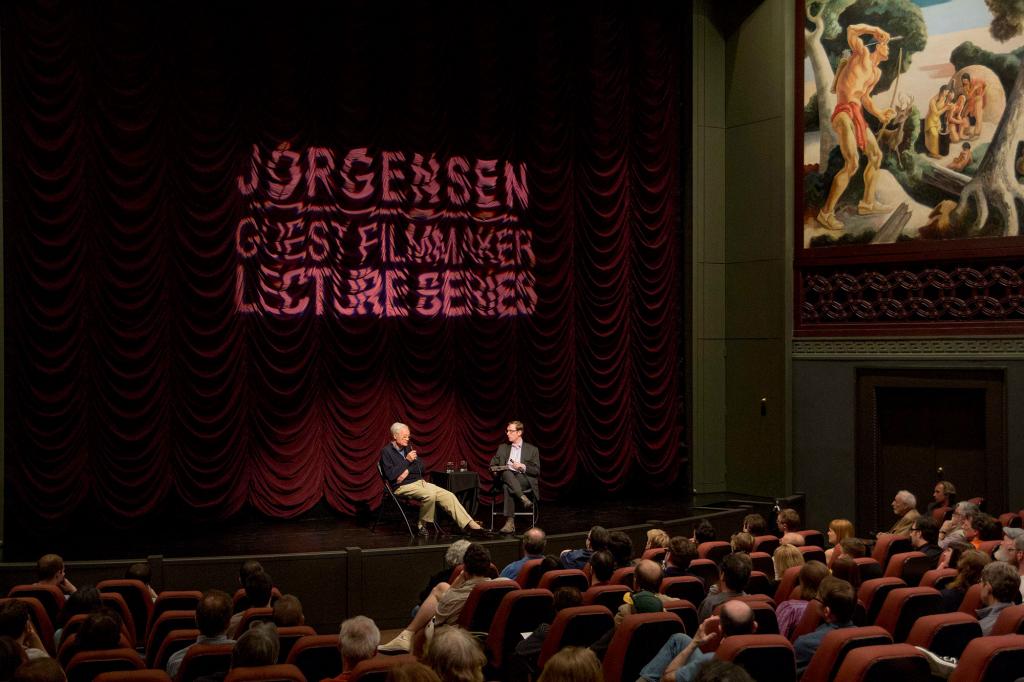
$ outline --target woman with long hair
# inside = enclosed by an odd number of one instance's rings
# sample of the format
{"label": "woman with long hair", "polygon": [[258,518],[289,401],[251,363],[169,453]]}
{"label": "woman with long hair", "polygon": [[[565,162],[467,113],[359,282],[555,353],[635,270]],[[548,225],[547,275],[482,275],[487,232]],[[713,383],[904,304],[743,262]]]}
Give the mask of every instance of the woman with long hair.
{"label": "woman with long hair", "polygon": [[831,567],[836,547],[839,546],[843,539],[854,536],[854,531],[853,524],[847,519],[833,519],[829,524],[827,534],[827,540],[830,546],[825,552],[827,566]]}
{"label": "woman with long hair", "polygon": [[799,571],[797,586],[794,592],[794,597],[777,604],[776,613],[780,634],[789,638],[797,624],[803,616],[809,602],[816,597],[820,583],[829,573],[829,569],[819,561],[812,560],[806,563]]}
{"label": "woman with long hair", "polygon": [[781,580],[783,575],[787,569],[796,566],[802,566],[805,562],[802,552],[797,548],[788,544],[781,544],[775,551],[773,555],[773,561],[775,568],[775,577],[776,581]]}
{"label": "woman with long hair", "polygon": [[958,574],[948,586],[941,591],[943,602],[943,612],[949,613],[958,610],[967,591],[971,586],[980,582],[982,570],[992,560],[985,553],[972,549],[968,549],[961,554],[957,563]]}

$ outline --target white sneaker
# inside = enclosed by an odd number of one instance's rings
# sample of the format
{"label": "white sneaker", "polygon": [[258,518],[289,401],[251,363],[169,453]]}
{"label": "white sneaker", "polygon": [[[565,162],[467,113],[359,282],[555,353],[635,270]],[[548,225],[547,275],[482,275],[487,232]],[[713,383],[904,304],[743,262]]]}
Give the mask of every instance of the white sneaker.
{"label": "white sneaker", "polygon": [[412,645],[412,640],[413,632],[409,630],[403,630],[398,636],[386,644],[378,646],[378,651],[388,652],[389,651],[398,651],[407,652],[411,651]]}

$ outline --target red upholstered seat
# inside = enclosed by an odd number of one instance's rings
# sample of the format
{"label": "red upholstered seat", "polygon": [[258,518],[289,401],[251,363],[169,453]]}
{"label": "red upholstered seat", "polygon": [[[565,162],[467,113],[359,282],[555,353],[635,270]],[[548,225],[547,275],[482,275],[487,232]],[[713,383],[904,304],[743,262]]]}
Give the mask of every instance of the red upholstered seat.
{"label": "red upholstered seat", "polygon": [[883,570],[881,564],[872,557],[863,557],[854,559],[854,563],[857,567],[858,571],[859,583],[878,578],[883,577]]}
{"label": "red upholstered seat", "polygon": [[55,624],[59,622],[59,616],[65,603],[65,597],[62,591],[55,585],[42,584],[38,585],[18,585],[13,587],[8,594],[9,597],[31,597],[37,599],[44,608],[51,623]]}
{"label": "red upholstered seat", "polygon": [[616,569],[608,582],[611,584],[617,584],[632,588],[634,581],[635,568],[631,566]]}
{"label": "red upholstered seat", "polygon": [[616,629],[603,660],[604,682],[633,682],[638,678],[640,670],[651,660],[672,634],[683,632],[683,624],[677,615],[664,612],[627,615]]}
{"label": "red upholstered seat", "polygon": [[857,600],[864,613],[864,624],[874,624],[876,618],[884,603],[885,598],[892,589],[907,587],[902,579],[882,577],[877,579],[865,581],[858,591]]}
{"label": "red upholstered seat", "polygon": [[760,571],[752,571],[745,591],[752,594],[770,596],[774,594],[774,585],[772,580],[764,573]]}
{"label": "red upholstered seat", "polygon": [[684,630],[688,635],[696,632],[698,625],[698,614],[697,607],[691,601],[683,599],[675,599],[663,603],[663,607],[666,612],[673,613],[680,617],[684,625]]}
{"label": "red upholstered seat", "polygon": [[780,603],[789,599],[797,583],[801,566],[794,566],[785,570],[776,588],[774,597],[775,603]]}
{"label": "red upholstered seat", "polygon": [[667,552],[666,548],[652,548],[644,551],[641,558],[655,561],[659,563],[663,561]]}
{"label": "red upholstered seat", "polygon": [[146,653],[147,667],[151,668],[166,669],[170,656],[182,649],[196,642],[199,635],[199,629],[185,629],[173,630],[163,638],[160,648],[156,651]]}
{"label": "red upholstered seat", "polygon": [[952,507],[944,506],[933,509],[931,513],[932,517],[940,526],[945,520],[948,513],[949,515],[952,511]]}
{"label": "red upholstered seat", "polygon": [[[78,634],[76,633],[63,638],[58,652],[57,659],[60,665],[66,669],[70,662],[77,654],[82,652],[81,646],[78,640]],[[130,644],[129,640],[123,627],[122,632],[118,644],[118,649],[135,649]]]}
{"label": "red upholstered seat", "polygon": [[660,592],[675,599],[684,599],[689,601],[694,604],[699,605],[705,596],[706,590],[702,580],[694,576],[676,576],[662,579]]}
{"label": "red upholstered seat", "polygon": [[150,669],[136,670],[135,669],[122,671],[110,671],[102,673],[94,678],[93,682],[171,682],[171,679],[164,669]]}
{"label": "red upholstered seat", "polygon": [[576,587],[581,593],[586,591],[589,586],[589,581],[583,571],[578,569],[563,569],[557,570],[549,571],[542,576],[537,587],[554,592],[563,587]]}
{"label": "red upholstered seat", "polygon": [[769,679],[769,670],[771,680],[795,680],[796,672],[794,651],[790,641],[778,634],[752,634],[727,637],[721,643],[716,652],[716,658],[732,661],[750,671],[757,671],[759,679]]}
{"label": "red upholstered seat", "polygon": [[615,626],[613,615],[606,607],[598,605],[570,607],[558,612],[545,638],[538,660],[538,667],[542,668],[549,658],[562,649],[569,646],[590,646]]}
{"label": "red upholstered seat", "polygon": [[145,649],[147,653],[147,660],[149,667],[153,667],[155,655],[159,650],[164,640],[172,630],[188,630],[197,628],[196,614],[195,610],[168,610],[160,613],[150,630]]}
{"label": "red upholstered seat", "polygon": [[911,551],[912,547],[909,535],[896,535],[880,533],[877,537],[875,546],[872,553],[872,558],[876,560],[881,566],[886,566],[890,557],[896,553]]}
{"label": "red upholstered seat", "polygon": [[1000,612],[990,634],[995,635],[1018,634],[1024,634],[1024,605],[1015,605],[1017,606],[1007,607]]}
{"label": "red upholstered seat", "polygon": [[901,682],[930,682],[930,670],[928,661],[924,654],[909,644],[891,644],[861,647],[854,649],[847,654],[835,679],[836,682],[892,682],[897,680]]}
{"label": "red upholstered seat", "polygon": [[1007,635],[979,637],[968,644],[954,671],[949,678],[950,682],[1004,682],[1017,679],[1024,674],[1024,635]]}
{"label": "red upholstered seat", "polygon": [[826,537],[820,531],[811,529],[796,531],[796,532],[804,537],[805,542],[805,546],[813,546],[821,548],[825,547],[826,543]]}
{"label": "red upholstered seat", "polygon": [[907,587],[894,589],[888,592],[875,624],[886,629],[897,643],[905,641],[916,620],[922,617],[940,613],[942,606],[942,597],[938,590],[928,587]]}
{"label": "red upholstered seat", "polygon": [[145,668],[145,661],[131,648],[124,648],[94,651],[85,651],[75,654],[64,668],[69,682],[92,682],[96,676],[104,672],[117,671],[140,670]]}
{"label": "red upholstered seat", "polygon": [[931,562],[926,555],[918,551],[896,553],[890,557],[884,577],[897,577],[903,579],[907,585],[913,587],[918,585],[923,575],[929,570]]}
{"label": "red upholstered seat", "polygon": [[822,604],[816,600],[808,602],[803,614],[794,627],[792,632],[789,637],[790,641],[795,642],[797,638],[814,631],[825,620],[822,608]]}
{"label": "red upholstered seat", "polygon": [[702,542],[698,547],[698,557],[712,561],[716,564],[720,564],[723,558],[732,552],[731,543],[721,541]]}
{"label": "red upholstered seat", "polygon": [[774,563],[771,554],[764,552],[755,551],[749,555],[751,560],[753,570],[762,572],[774,580]]}
{"label": "red upholstered seat", "polygon": [[835,629],[826,635],[801,678],[801,682],[829,682],[834,679],[847,654],[855,648],[888,644],[892,643],[890,635],[884,630],[876,626]]}
{"label": "red upholstered seat", "polygon": [[178,671],[176,682],[193,682],[198,678],[229,671],[234,644],[195,644],[188,649]]}
{"label": "red upholstered seat", "polygon": [[408,663],[414,663],[418,660],[411,653],[392,656],[379,655],[361,662],[357,664],[349,678],[350,682],[384,682],[391,668]]}
{"label": "red upholstered seat", "polygon": [[116,593],[121,595],[131,614],[134,625],[133,635],[136,642],[142,643],[146,642],[147,629],[154,606],[149,590],[145,584],[139,580],[123,579],[101,581],[96,586],[101,593]]}
{"label": "red upholstered seat", "polygon": [[979,551],[988,556],[991,557],[996,549],[1000,546],[1002,540],[990,540],[981,542],[978,548]]}
{"label": "red upholstered seat", "polygon": [[978,583],[968,588],[960,605],[959,611],[968,615],[975,616],[978,609],[981,608],[981,585]]}
{"label": "red upholstered seat", "polygon": [[720,571],[718,565],[713,561],[709,559],[700,559],[699,558],[691,561],[688,571],[698,577],[704,582],[706,591],[719,580]]}
{"label": "red upholstered seat", "polygon": [[225,678],[224,682],[308,682],[301,671],[295,666],[287,664],[277,664],[257,667],[240,667],[232,669]]}
{"label": "red upholstered seat", "polygon": [[779,545],[779,538],[772,535],[762,535],[756,537],[753,550],[755,553],[762,552],[771,556],[778,547]]}
{"label": "red upholstered seat", "polygon": [[489,663],[497,670],[501,670],[507,658],[522,639],[521,633],[534,631],[542,622],[551,622],[553,615],[553,594],[547,589],[537,588],[533,589],[516,590],[506,593],[500,603],[490,626],[485,642],[485,650],[488,655]]}
{"label": "red upholstered seat", "polygon": [[624,596],[630,592],[629,588],[622,585],[602,585],[590,587],[583,595],[583,600],[585,605],[600,605],[604,606],[614,613],[624,602]]}
{"label": "red upholstered seat", "polygon": [[146,643],[148,652],[150,635],[157,620],[165,611],[190,611],[194,613],[203,593],[196,590],[167,590],[157,594],[157,598],[153,605],[153,609],[147,625]]}
{"label": "red upholstered seat", "polygon": [[814,561],[818,561],[822,563],[826,563],[826,559],[824,551],[820,546],[812,545],[807,545],[798,548],[803,556],[805,562]]}
{"label": "red upholstered seat", "polygon": [[130,645],[133,649],[136,644],[136,628],[133,616],[124,597],[119,593],[113,592],[107,593],[101,592],[100,596],[102,605],[116,612],[120,617],[127,630]]}
{"label": "red upholstered seat", "polygon": [[531,588],[536,587],[540,579],[540,575],[536,572],[543,560],[544,559],[529,559],[520,568],[519,572],[516,576],[515,581],[522,588]]}
{"label": "red upholstered seat", "polygon": [[926,587],[934,587],[940,590],[957,575],[957,569],[953,568],[945,568],[943,569],[932,569],[926,572],[922,577],[919,585]]}
{"label": "red upholstered seat", "polygon": [[48,612],[43,604],[37,598],[28,596],[19,596],[17,597],[9,597],[0,599],[0,605],[12,600],[16,599],[27,604],[30,610],[30,619],[46,651],[52,656],[56,654],[54,639],[54,627],[50,619]]}
{"label": "red upholstered seat", "polygon": [[308,680],[321,680],[335,677],[341,673],[342,663],[338,646],[338,635],[313,635],[300,638],[292,647],[286,662],[297,666]]}
{"label": "red upholstered seat", "polygon": [[296,642],[303,637],[317,634],[315,630],[310,626],[306,625],[300,625],[296,626],[278,627],[279,649],[279,654],[278,663],[283,663],[287,662],[288,655]]}
{"label": "red upholstered seat", "polygon": [[245,610],[233,634],[233,638],[236,639],[246,632],[254,622],[265,621],[273,621],[273,609],[270,607],[254,607]]}
{"label": "red upholstered seat", "polygon": [[914,623],[905,643],[925,648],[940,656],[949,656],[959,659],[969,642],[982,635],[980,624],[975,617],[959,612],[926,615]]}
{"label": "red upholstered seat", "polygon": [[518,584],[513,581],[500,579],[476,584],[459,614],[458,625],[463,628],[475,632],[487,632],[500,604],[505,595],[518,589]]}

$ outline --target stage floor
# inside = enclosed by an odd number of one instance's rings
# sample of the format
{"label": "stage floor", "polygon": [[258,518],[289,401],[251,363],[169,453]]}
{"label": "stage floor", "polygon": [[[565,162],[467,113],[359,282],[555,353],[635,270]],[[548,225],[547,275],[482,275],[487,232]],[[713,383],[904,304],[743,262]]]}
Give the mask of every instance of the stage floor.
{"label": "stage floor", "polygon": [[[353,517],[340,516],[324,508],[314,510],[295,520],[273,519],[250,514],[222,522],[176,524],[168,520],[153,527],[126,531],[114,530],[101,523],[83,523],[78,527],[57,533],[41,534],[22,527],[7,527],[3,550],[3,562],[34,561],[44,553],[57,552],[70,561],[134,559],[154,555],[172,557],[245,556],[333,551],[351,547],[370,549],[451,543],[453,536],[438,536],[410,538],[400,518],[391,510],[373,533],[369,528],[376,514]],[[592,501],[570,500],[542,503],[538,525],[552,535],[584,531],[595,524],[611,527],[621,527],[657,520],[678,519],[701,513],[701,508],[694,509],[678,496],[667,492],[641,495],[624,495],[598,505]],[[481,503],[476,516],[486,528],[490,523],[490,505]],[[494,526],[499,527],[505,518],[499,515]],[[525,530],[525,520],[519,520],[519,530]]]}

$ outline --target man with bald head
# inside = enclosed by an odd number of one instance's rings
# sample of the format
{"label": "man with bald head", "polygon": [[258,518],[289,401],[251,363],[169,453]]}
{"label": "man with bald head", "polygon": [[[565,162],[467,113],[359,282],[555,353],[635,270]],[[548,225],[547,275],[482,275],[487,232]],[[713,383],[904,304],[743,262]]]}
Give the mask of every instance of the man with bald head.
{"label": "man with bald head", "polygon": [[637,613],[663,611],[662,603],[672,598],[660,593],[660,586],[663,575],[662,567],[657,563],[651,560],[641,560],[636,566],[633,576],[634,584],[634,591],[626,597],[625,602],[620,606],[615,615],[615,625],[618,626],[626,616]]}
{"label": "man with bald head", "polygon": [[498,576],[500,577],[515,580],[523,566],[528,561],[534,559],[543,559],[546,545],[546,535],[544,531],[537,527],[532,527],[525,532],[522,537],[523,557],[512,562],[505,566]]}
{"label": "man with bald head", "polygon": [[757,625],[752,608],[746,603],[735,599],[722,604],[719,616],[712,616],[703,622],[692,639],[684,634],[674,634],[648,664],[640,671],[640,678],[649,682],[693,682],[698,676],[703,665],[715,658],[715,654],[701,651],[701,646],[718,638],[723,640],[729,637],[755,633]]}

